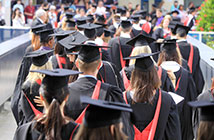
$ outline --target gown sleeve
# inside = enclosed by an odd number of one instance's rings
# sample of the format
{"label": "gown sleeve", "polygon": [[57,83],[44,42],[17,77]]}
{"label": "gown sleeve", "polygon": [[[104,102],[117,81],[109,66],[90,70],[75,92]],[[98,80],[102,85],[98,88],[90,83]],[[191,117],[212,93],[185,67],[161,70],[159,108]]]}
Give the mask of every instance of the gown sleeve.
{"label": "gown sleeve", "polygon": [[171,102],[170,110],[167,123],[166,125],[164,137],[164,140],[181,140],[181,136],[180,123],[178,113],[177,107],[174,101],[173,102],[173,98]]}

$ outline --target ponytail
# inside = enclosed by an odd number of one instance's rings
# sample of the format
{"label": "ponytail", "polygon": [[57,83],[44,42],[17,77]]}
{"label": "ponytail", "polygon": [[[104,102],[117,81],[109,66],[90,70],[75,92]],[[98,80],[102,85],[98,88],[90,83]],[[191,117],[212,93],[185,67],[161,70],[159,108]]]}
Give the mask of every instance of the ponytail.
{"label": "ponytail", "polygon": [[61,140],[61,130],[64,123],[64,121],[63,117],[61,113],[60,107],[60,103],[56,100],[54,99],[50,105],[49,108],[49,110],[46,116],[42,119],[36,123],[35,128],[41,132],[40,139],[41,139],[44,135],[46,140]]}

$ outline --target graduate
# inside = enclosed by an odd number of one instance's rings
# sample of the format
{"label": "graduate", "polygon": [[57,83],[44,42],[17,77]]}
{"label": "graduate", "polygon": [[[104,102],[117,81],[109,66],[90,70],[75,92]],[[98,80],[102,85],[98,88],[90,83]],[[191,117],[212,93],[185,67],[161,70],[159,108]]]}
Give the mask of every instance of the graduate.
{"label": "graduate", "polygon": [[88,107],[85,114],[84,121],[81,125],[74,139],[75,140],[124,140],[128,140],[128,138],[124,133],[121,128],[123,127],[123,125],[121,121],[121,116],[122,112],[132,112],[131,106],[124,103],[111,102],[102,100],[94,100],[86,96],[81,96],[80,99],[81,103],[84,104],[88,105]]}
{"label": "graduate", "polygon": [[[84,29],[84,35],[89,39],[85,42],[87,43],[88,42],[98,45],[95,41],[97,33],[97,29],[102,27],[102,25],[95,24],[91,23],[87,23],[79,26],[77,27],[80,28]],[[102,54],[101,58],[103,59],[101,60],[109,61],[110,59],[109,53],[105,50],[101,48],[100,49],[100,50]]]}
{"label": "graduate", "polygon": [[141,15],[131,15],[131,19],[134,20],[132,22],[133,26],[132,24],[132,29],[130,34],[132,38],[137,36],[138,34],[142,33],[142,28],[141,28],[139,23]]}
{"label": "graduate", "polygon": [[112,19],[112,25],[109,26],[109,30],[112,32],[111,37],[113,37],[119,27],[120,23],[120,15],[116,14],[115,14]]}
{"label": "graduate", "polygon": [[[143,53],[151,53],[151,48],[150,50],[149,44],[155,41],[154,39],[144,34],[139,34],[139,35],[127,42],[127,44],[128,44],[135,47],[132,52],[131,56],[135,56],[140,54]],[[169,77],[171,76],[170,73],[163,69],[162,67],[158,67],[156,66],[157,72],[158,70],[158,75],[161,80],[161,89],[165,91],[169,91],[174,92],[174,87]],[[129,88],[130,80],[131,78],[131,74],[134,69],[135,60],[132,59],[129,63],[129,66],[124,68],[121,72],[121,73],[123,77],[124,84],[126,87],[126,89]],[[158,64],[154,64],[156,65]]]}
{"label": "graduate", "polygon": [[200,56],[198,48],[187,42],[186,37],[187,39],[187,35],[190,29],[189,27],[178,24],[176,24],[176,26],[174,30],[176,31],[176,36],[178,40],[177,41],[177,45],[180,50],[181,54],[183,57],[188,63],[189,69],[190,67],[190,72],[192,75],[195,82],[195,83],[197,90],[197,94],[199,95],[202,91],[204,87],[205,82],[203,76],[200,66]]}
{"label": "graduate", "polygon": [[78,31],[84,35],[84,28],[79,27],[79,26],[87,23],[87,21],[91,19],[92,18],[86,17],[80,17],[76,19],[76,27]]}
{"label": "graduate", "polygon": [[125,62],[122,58],[130,56],[131,53],[133,48],[132,46],[125,44],[125,43],[131,39],[130,33],[132,28],[132,25],[130,20],[122,20],[120,24],[120,28],[119,29],[121,32],[119,37],[112,38],[109,42],[109,46],[111,46],[108,50],[110,55],[111,61],[112,63],[116,65],[116,67],[120,72],[125,66]]}
{"label": "graduate", "polygon": [[161,54],[160,55],[158,65],[164,68],[164,69],[172,71],[175,75],[176,79],[175,86],[175,93],[185,98],[184,99],[184,100],[178,104],[178,109],[181,126],[182,138],[182,140],[188,140],[193,139],[192,118],[192,110],[187,104],[188,101],[192,101],[196,99],[197,95],[197,92],[195,84],[191,74],[190,73],[190,72],[183,68],[180,63],[181,61],[176,53],[177,46],[176,48],[175,42],[165,42],[163,45],[163,50]]}
{"label": "graduate", "polygon": [[[19,73],[18,74],[14,91],[13,96],[11,103],[11,108],[16,121],[18,124],[18,105],[21,93],[21,87],[27,76],[29,72],[30,67],[32,63],[31,58],[24,57],[21,63],[21,65],[19,69]],[[41,45],[40,44],[40,38],[39,33],[36,32],[43,30],[46,26],[45,24],[43,25],[36,25],[31,27],[32,36],[31,45],[32,46],[27,47],[27,49],[25,51],[25,56],[26,54],[26,53],[34,51],[39,49]]]}
{"label": "graduate", "polygon": [[160,89],[161,83],[160,79],[159,79],[157,71],[151,56],[160,52],[155,52],[157,53],[145,54],[143,53],[136,56],[125,58],[126,59],[136,59],[133,72],[132,71],[130,90],[124,93],[124,98],[127,104],[130,104],[133,111],[131,115],[131,122],[135,129],[132,131],[135,140],[147,139],[150,140],[157,140],[166,139],[181,140],[180,122],[179,119],[177,107],[172,97],[166,92]]}
{"label": "graduate", "polygon": [[213,110],[214,105],[213,98],[211,100],[197,101],[190,102],[188,103],[191,107],[195,108],[200,109],[200,121],[199,128],[197,132],[197,140],[210,140],[214,139],[214,133],[209,133],[214,131],[214,108]]}
{"label": "graduate", "polygon": [[33,121],[23,125],[19,127],[16,131],[14,138],[14,140],[37,140],[39,139],[44,140],[48,139],[61,140],[65,140],[64,139],[68,140],[73,137],[78,126],[67,117],[64,113],[64,107],[65,103],[67,100],[69,95],[68,82],[68,77],[69,75],[73,75],[80,74],[80,72],[76,71],[69,70],[63,69],[56,69],[52,70],[34,70],[30,72],[37,72],[45,75],[45,77],[43,78],[40,90],[40,99],[38,103],[44,106],[45,110],[44,116],[43,113],[39,116]]}
{"label": "graduate", "polygon": [[[43,107],[38,107],[34,101],[34,100],[36,96],[39,96],[39,90],[43,77],[41,74],[29,72],[29,73],[25,81],[22,86],[22,90],[20,99],[19,104],[18,110],[19,114],[19,121],[18,126],[29,122],[33,120],[34,117],[38,115],[37,110],[40,112],[44,111],[43,110]],[[51,70],[52,69],[52,65],[50,61],[49,62],[48,54],[53,52],[53,50],[38,50],[36,51],[35,51],[27,53],[25,57],[33,59],[32,60],[32,64],[30,67],[29,71],[34,70],[49,69]]]}
{"label": "graduate", "polygon": [[49,36],[54,33],[54,29],[52,28],[50,29],[44,29],[40,31],[36,32],[38,33],[40,37],[40,41],[41,45],[40,50],[49,50],[53,49],[54,41],[54,40],[53,36]]}
{"label": "graduate", "polygon": [[[91,97],[93,99],[108,100],[106,101],[120,102],[124,103],[124,101],[122,97],[122,91],[117,87],[109,84],[103,83],[99,80],[96,79],[101,64],[99,48],[102,46],[98,46],[86,44],[81,44],[82,48],[80,49],[78,57],[76,61],[79,71],[83,72],[83,74],[80,74],[77,80],[73,83],[69,84],[70,94],[68,101],[66,103],[65,113],[77,123],[81,124],[84,116],[83,113],[84,112],[87,105],[81,105],[80,102],[80,96],[84,95],[85,96]],[[129,129],[127,121],[127,115],[126,117],[124,113],[123,119],[124,125],[126,125],[124,132],[129,136]]]}
{"label": "graduate", "polygon": [[76,31],[65,31],[61,30],[55,33],[50,35],[51,37],[52,35],[55,39],[55,43],[56,41],[54,48],[54,55],[50,58],[52,62],[53,67],[54,69],[58,68],[62,69],[63,68],[68,69],[72,69],[72,66],[65,52],[64,46],[59,43],[59,41],[67,37]]}

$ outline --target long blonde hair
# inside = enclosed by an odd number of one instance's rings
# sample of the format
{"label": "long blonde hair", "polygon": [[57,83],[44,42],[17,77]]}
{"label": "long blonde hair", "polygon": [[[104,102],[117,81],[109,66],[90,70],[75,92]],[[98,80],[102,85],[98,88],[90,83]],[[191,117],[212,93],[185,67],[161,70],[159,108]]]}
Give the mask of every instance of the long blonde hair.
{"label": "long blonde hair", "polygon": [[[29,72],[28,77],[27,75],[26,81],[36,81],[34,80],[41,79],[41,81],[44,77],[44,75],[39,73],[35,72]],[[45,69],[52,70],[53,69],[51,61],[48,61],[47,63],[40,67],[36,66],[37,65],[32,64],[30,68],[30,71],[33,70],[40,70]]]}
{"label": "long blonde hair", "polygon": [[[143,53],[148,53],[148,54],[152,53],[152,52],[149,46],[147,45],[143,46],[139,46],[134,48],[131,54],[131,56],[135,56],[140,54]],[[132,59],[131,61],[130,59],[129,65],[131,65],[135,64],[136,59]]]}

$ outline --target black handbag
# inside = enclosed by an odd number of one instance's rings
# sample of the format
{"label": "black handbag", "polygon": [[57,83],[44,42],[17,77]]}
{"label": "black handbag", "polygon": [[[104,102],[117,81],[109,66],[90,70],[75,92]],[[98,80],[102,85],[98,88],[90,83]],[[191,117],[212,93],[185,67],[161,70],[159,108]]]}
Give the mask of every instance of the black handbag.
{"label": "black handbag", "polygon": [[0,26],[4,26],[6,24],[4,19],[0,20]]}

